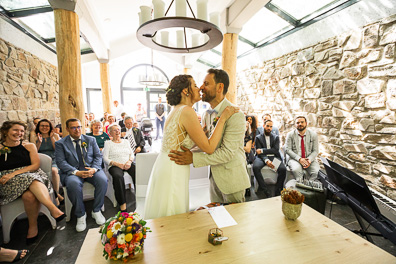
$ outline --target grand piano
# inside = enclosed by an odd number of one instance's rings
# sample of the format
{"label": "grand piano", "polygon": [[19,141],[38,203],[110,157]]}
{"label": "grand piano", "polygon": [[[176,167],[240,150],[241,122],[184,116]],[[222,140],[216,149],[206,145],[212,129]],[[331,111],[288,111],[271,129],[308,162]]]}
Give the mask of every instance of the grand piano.
{"label": "grand piano", "polygon": [[[365,181],[362,177],[348,169],[336,163],[324,158],[321,158],[327,172],[319,171],[318,178],[322,183],[324,188],[328,189],[330,191],[351,207],[362,229],[354,232],[359,233],[365,237],[369,241],[373,243],[371,236],[382,236],[396,245],[396,203],[392,200],[373,190],[368,187]],[[379,233],[366,232],[369,225],[373,226]]]}

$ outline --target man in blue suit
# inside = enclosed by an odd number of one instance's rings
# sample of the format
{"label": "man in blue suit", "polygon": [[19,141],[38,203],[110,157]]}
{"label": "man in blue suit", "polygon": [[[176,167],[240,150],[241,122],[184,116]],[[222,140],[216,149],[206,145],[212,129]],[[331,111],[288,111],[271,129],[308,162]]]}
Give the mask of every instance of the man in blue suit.
{"label": "man in blue suit", "polygon": [[57,165],[60,171],[60,176],[62,183],[67,189],[67,193],[71,202],[75,208],[75,213],[77,220],[76,230],[79,232],[86,230],[86,215],[83,200],[83,191],[82,193],[83,183],[86,181],[95,186],[94,201],[92,215],[98,225],[105,224],[105,219],[100,210],[104,203],[104,197],[107,190],[107,178],[101,169],[102,159],[102,155],[94,137],[82,135],[81,130],[82,129],[80,120],[76,119],[70,119],[66,121],[66,129],[70,134],[55,143],[55,153]]}
{"label": "man in blue suit", "polygon": [[264,132],[256,137],[255,141],[257,157],[253,164],[253,168],[254,174],[261,189],[263,189],[267,197],[270,197],[268,190],[261,172],[261,170],[265,165],[273,169],[275,168],[273,162],[275,158],[278,158],[281,162],[277,170],[277,174],[278,174],[276,186],[275,195],[280,195],[286,176],[286,168],[282,160],[279,149],[280,142],[279,138],[276,134],[272,133],[273,126],[273,122],[270,120],[266,120],[263,127]]}

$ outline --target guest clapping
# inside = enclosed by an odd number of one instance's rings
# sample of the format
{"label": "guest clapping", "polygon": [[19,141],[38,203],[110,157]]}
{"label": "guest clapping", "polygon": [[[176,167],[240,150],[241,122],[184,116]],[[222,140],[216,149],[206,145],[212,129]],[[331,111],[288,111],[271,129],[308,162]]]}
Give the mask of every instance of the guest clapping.
{"label": "guest clapping", "polygon": [[40,159],[38,155],[36,147],[34,144],[23,141],[24,134],[26,129],[26,124],[19,121],[5,121],[0,129],[1,133],[0,146],[0,176],[0,205],[5,205],[21,197],[23,201],[29,224],[27,236],[27,244],[32,244],[38,238],[38,232],[37,219],[40,207],[40,203],[47,207],[52,215],[57,221],[61,221],[66,215],[56,207],[51,200],[49,193],[51,186],[49,179],[45,172],[40,169]]}
{"label": "guest clapping", "polygon": [[119,125],[115,124],[109,127],[110,136],[112,137],[112,141],[106,141],[103,152],[103,159],[106,164],[109,165],[109,172],[113,178],[113,183],[115,194],[116,199],[120,207],[121,211],[126,211],[125,181],[123,176],[125,170],[131,176],[135,186],[135,165],[132,163],[134,158],[134,154],[129,143],[127,139],[121,139],[121,130]]}
{"label": "guest clapping", "polygon": [[91,133],[87,133],[87,135],[92,136],[95,138],[99,148],[102,152],[102,150],[104,147],[104,145],[105,141],[110,140],[110,138],[108,134],[104,132],[103,131],[103,127],[102,122],[101,122],[97,120],[93,120],[90,125]]}
{"label": "guest clapping", "polygon": [[39,152],[47,155],[52,158],[52,183],[57,196],[57,205],[64,199],[59,193],[59,188],[60,178],[58,172],[58,168],[56,164],[55,157],[55,142],[60,139],[59,135],[54,132],[54,129],[52,124],[49,120],[45,119],[41,119],[38,123],[35,130],[37,136],[36,146]]}

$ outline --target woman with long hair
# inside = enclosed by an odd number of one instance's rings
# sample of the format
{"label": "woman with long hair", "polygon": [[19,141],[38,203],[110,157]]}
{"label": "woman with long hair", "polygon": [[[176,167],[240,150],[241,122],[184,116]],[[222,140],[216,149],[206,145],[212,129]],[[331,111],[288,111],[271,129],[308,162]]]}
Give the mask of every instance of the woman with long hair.
{"label": "woman with long hair", "polygon": [[57,198],[57,206],[65,199],[59,194],[60,178],[55,159],[55,142],[60,139],[59,135],[55,133],[54,128],[52,124],[49,120],[45,119],[41,119],[38,123],[35,130],[37,140],[36,141],[36,146],[38,153],[42,153],[47,155],[52,158],[52,182],[54,190],[57,195],[56,200]]}
{"label": "woman with long hair", "polygon": [[51,214],[57,222],[61,221],[66,215],[52,202],[49,193],[52,187],[47,174],[40,169],[40,159],[35,144],[23,140],[26,128],[26,124],[20,121],[5,121],[0,128],[1,135],[0,144],[0,205],[5,205],[21,197],[23,201],[29,224],[26,241],[27,244],[33,244],[38,237],[38,231],[37,220],[41,204],[47,207]]}

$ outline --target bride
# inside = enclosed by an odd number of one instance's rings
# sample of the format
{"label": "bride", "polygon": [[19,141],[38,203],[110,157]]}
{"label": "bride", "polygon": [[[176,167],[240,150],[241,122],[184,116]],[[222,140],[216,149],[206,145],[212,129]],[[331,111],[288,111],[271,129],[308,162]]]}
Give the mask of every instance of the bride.
{"label": "bride", "polygon": [[207,138],[198,120],[197,115],[192,106],[197,102],[201,100],[200,91],[191,75],[180,75],[173,78],[167,90],[166,96],[168,103],[174,107],[167,119],[165,124],[164,133],[161,150],[153,167],[150,178],[147,191],[144,218],[149,219],[189,212],[189,187],[190,165],[178,165],[170,160],[168,153],[172,150],[180,150],[180,145],[190,149],[196,144],[202,151],[209,154],[213,153],[221,138],[224,125],[229,117],[238,112],[239,108],[229,106],[223,112],[217,122],[216,127],[211,137]]}

